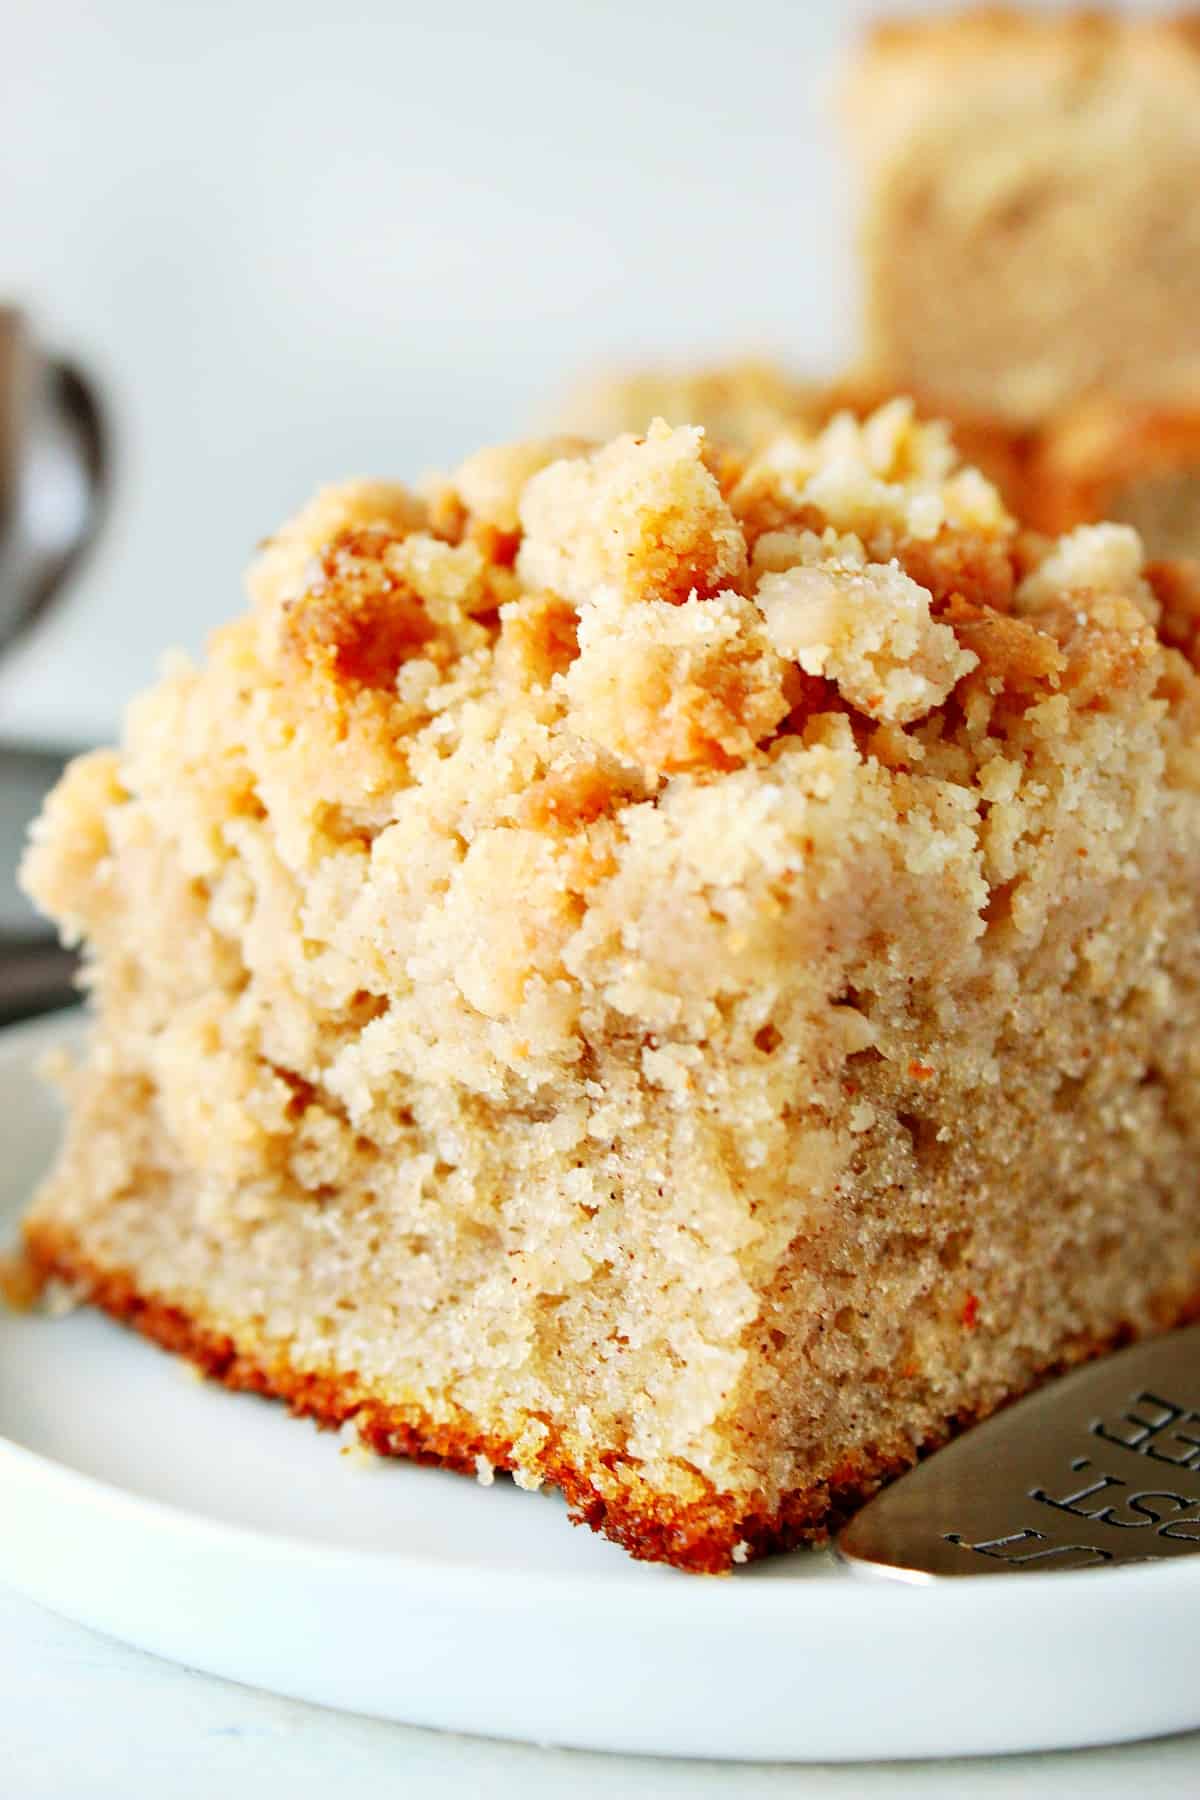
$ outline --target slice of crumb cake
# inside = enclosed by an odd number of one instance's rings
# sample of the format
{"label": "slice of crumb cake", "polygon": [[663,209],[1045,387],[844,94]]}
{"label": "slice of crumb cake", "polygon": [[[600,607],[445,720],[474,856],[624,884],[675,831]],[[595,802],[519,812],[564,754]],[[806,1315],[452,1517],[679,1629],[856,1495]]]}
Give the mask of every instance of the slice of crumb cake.
{"label": "slice of crumb cake", "polygon": [[203,668],[178,661],[130,713],[123,748],[80,758],[49,803],[25,865],[30,892],[86,950],[96,1016],[88,1054],[70,1078],[67,1143],[25,1226],[34,1262],[223,1379],[357,1428],[376,1449],[561,1487],[574,1514],[642,1556],[704,1571],[815,1535],[919,1452],[1061,1366],[1184,1317],[1200,1289],[1200,688],[1190,660],[1200,596],[1186,570],[1146,569],[1132,529],[1100,525],[1052,542],[1021,537],[990,486],[900,403],[739,459],[664,423],[596,449],[559,442],[484,452],[421,494],[363,484],[327,492],[269,545],[251,576],[252,610],[216,636]]}
{"label": "slice of crumb cake", "polygon": [[1123,10],[988,7],[878,23],[858,55],[846,88],[846,113],[866,192],[862,226],[867,332],[873,366],[886,384],[927,394],[941,405],[1030,424],[1094,391],[1153,407],[1200,403],[1200,13],[1138,18]]}

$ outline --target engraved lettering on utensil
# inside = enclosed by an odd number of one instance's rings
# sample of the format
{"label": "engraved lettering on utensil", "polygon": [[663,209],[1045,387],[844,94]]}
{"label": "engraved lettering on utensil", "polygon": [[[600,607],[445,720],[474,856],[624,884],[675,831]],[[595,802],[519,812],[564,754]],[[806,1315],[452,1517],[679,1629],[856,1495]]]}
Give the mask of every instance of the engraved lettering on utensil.
{"label": "engraved lettering on utensil", "polygon": [[[1195,1476],[1200,1473],[1200,1412],[1145,1388],[1135,1393],[1121,1414],[1092,1418],[1085,1428],[1091,1438],[1112,1448],[1074,1457],[1068,1466],[1075,1480],[1031,1485],[1023,1497],[1030,1503],[1090,1524],[1125,1532],[1148,1532],[1152,1538],[1200,1548],[1200,1492],[1182,1493],[1175,1486],[1141,1485],[1133,1476],[1114,1473],[1111,1464],[1129,1469],[1128,1458],[1134,1457]],[[974,1541],[959,1531],[943,1532],[943,1542],[1014,1568],[1083,1567],[1104,1563],[1149,1560],[1154,1553],[1145,1539],[1127,1551],[1094,1543],[1056,1543],[1035,1522],[1001,1536]]]}

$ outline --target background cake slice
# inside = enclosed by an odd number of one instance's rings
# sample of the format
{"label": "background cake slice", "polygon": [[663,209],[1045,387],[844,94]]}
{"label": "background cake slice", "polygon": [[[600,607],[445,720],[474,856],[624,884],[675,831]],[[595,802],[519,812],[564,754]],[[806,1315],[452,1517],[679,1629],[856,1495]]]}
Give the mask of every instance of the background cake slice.
{"label": "background cake slice", "polygon": [[1022,538],[991,487],[902,404],[740,457],[663,423],[595,450],[561,441],[483,453],[418,496],[378,483],[329,491],[267,547],[251,578],[252,609],[217,635],[202,668],[178,661],[130,711],[123,748],[80,759],[49,804],[26,863],[30,891],[86,948],[96,1016],[89,1051],[70,1079],[67,1142],[25,1228],[34,1262],[230,1383],[281,1395],[326,1421],[352,1417],[375,1448],[562,1487],[575,1514],[642,1556],[708,1571],[814,1535],[918,1452],[1060,1366],[1185,1316],[1200,1291],[1200,710],[1190,648],[1200,601],[1185,570],[1144,575],[1138,537],[1126,527],[1088,527],[1053,544]]}
{"label": "background cake slice", "polygon": [[846,112],[865,187],[863,223],[868,351],[873,370],[886,385],[929,396],[936,405],[1030,424],[1096,390],[1155,407],[1196,404],[1200,387],[1200,26],[1195,16],[1143,18],[1091,10],[1055,15],[1001,8],[881,24],[868,39],[847,84]]}
{"label": "background cake slice", "polygon": [[1152,557],[1200,559],[1200,408],[1151,411],[1130,406],[1109,398],[1083,402],[1034,436],[1024,474],[1021,506],[1031,525],[1055,534],[1086,519],[1105,518],[1133,524]]}

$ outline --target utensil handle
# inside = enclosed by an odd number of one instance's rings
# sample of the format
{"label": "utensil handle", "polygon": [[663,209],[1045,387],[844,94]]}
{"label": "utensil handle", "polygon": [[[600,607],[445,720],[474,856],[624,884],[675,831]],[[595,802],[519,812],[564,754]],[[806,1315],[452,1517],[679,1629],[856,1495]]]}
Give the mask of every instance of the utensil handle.
{"label": "utensil handle", "polygon": [[77,1001],[80,995],[74,981],[79,961],[75,953],[45,939],[0,935],[0,1026],[42,1013],[60,1009]]}

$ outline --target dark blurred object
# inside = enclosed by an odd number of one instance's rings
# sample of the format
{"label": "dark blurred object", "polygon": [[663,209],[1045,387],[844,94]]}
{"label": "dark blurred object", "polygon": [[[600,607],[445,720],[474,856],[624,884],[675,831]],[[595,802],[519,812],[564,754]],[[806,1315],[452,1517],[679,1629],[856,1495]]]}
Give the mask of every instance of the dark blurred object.
{"label": "dark blurred object", "polygon": [[45,610],[94,536],[100,522],[108,458],[101,413],[90,386],[70,364],[47,357],[38,349],[23,313],[0,306],[0,651]]}
{"label": "dark blurred object", "polygon": [[0,959],[0,1026],[17,1023],[22,1020],[67,1007],[78,1001],[79,995],[74,983],[77,966],[77,956],[42,934],[25,939],[6,939]]}
{"label": "dark blurred object", "polygon": [[0,1025],[71,1003],[77,996],[73,981],[77,960],[74,953],[63,949],[16,886],[16,872],[30,820],[38,814],[46,795],[62,773],[65,758],[58,753],[26,751],[0,748]]}
{"label": "dark blurred object", "polygon": [[[103,418],[92,388],[75,367],[42,353],[22,312],[0,305],[0,654],[53,603],[94,537],[103,515],[109,461]],[[74,955],[61,949],[16,891],[15,877],[25,830],[62,768],[65,756],[0,744],[0,1024],[69,1003],[73,998]]]}

